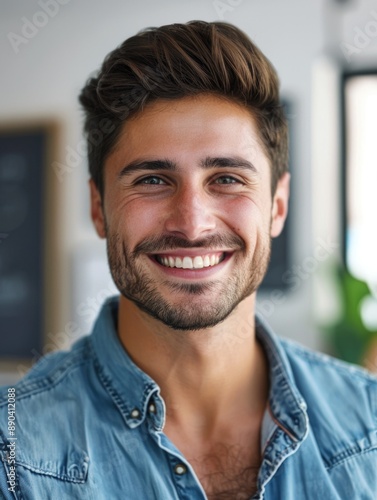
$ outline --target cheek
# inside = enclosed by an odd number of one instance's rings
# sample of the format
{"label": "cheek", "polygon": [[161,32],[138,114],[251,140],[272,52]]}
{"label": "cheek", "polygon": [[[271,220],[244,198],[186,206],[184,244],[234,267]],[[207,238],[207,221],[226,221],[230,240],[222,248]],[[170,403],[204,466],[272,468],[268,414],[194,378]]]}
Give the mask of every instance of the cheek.
{"label": "cheek", "polygon": [[235,232],[245,239],[246,239],[256,232],[257,228],[261,225],[261,216],[262,214],[257,204],[252,199],[244,197],[246,198],[237,198],[228,203],[224,203],[222,208],[223,216],[227,222],[227,225],[231,227]]}
{"label": "cheek", "polygon": [[129,242],[134,241],[139,241],[157,230],[162,224],[163,219],[161,210],[150,204],[143,202],[141,199],[135,198],[134,199],[120,200],[113,199],[110,208],[111,218],[109,221],[109,226]]}
{"label": "cheek", "polygon": [[245,255],[252,259],[256,252],[268,245],[269,237],[269,221],[267,216],[266,207],[263,206],[254,199],[244,197],[236,199],[226,205],[226,210],[224,210],[224,216],[228,227],[235,233],[243,239],[245,246]]}

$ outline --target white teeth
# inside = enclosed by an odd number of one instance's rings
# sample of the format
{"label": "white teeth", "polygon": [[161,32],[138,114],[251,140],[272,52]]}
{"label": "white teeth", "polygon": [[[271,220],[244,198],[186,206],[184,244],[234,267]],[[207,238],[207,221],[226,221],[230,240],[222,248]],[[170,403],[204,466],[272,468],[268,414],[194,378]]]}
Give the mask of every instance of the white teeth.
{"label": "white teeth", "polygon": [[196,268],[203,268],[204,266],[203,258],[200,256],[196,256],[193,261],[193,267]]}
{"label": "white teeth", "polygon": [[189,257],[184,257],[183,260],[183,268],[186,269],[192,269],[194,267],[193,260]]}
{"label": "white teeth", "polygon": [[193,258],[186,256],[182,257],[184,258],[168,256],[170,257],[159,257],[159,262],[165,266],[173,268],[196,269],[200,269],[206,267],[214,266],[218,264],[221,259],[221,255],[206,255],[204,256],[196,256]]}

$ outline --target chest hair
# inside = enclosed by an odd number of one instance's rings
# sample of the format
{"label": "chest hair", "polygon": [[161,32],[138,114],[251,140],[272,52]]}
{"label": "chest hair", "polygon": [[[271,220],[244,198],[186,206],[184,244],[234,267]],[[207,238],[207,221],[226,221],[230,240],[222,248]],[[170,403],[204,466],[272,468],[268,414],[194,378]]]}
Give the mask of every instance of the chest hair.
{"label": "chest hair", "polygon": [[246,446],[242,444],[227,445],[222,443],[218,443],[212,447],[210,451],[203,455],[195,456],[188,459],[194,469],[209,500],[249,500],[252,495],[257,491],[257,480],[261,459],[259,455],[250,450],[250,446]]}

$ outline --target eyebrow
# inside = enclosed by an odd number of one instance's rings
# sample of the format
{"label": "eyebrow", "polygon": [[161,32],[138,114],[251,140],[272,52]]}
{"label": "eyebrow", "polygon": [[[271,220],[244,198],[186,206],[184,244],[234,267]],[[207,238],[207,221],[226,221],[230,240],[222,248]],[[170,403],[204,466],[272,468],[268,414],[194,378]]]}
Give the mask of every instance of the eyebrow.
{"label": "eyebrow", "polygon": [[172,171],[177,170],[177,166],[173,161],[166,159],[161,160],[136,160],[128,164],[122,168],[118,175],[118,179],[129,175],[135,172],[147,170],[167,170]]}
{"label": "eyebrow", "polygon": [[[148,171],[161,170],[174,171],[178,170],[178,165],[170,159],[163,159],[161,160],[135,160],[124,166],[118,174],[119,179],[139,171]],[[233,157],[207,157],[200,162],[200,167],[204,169],[217,168],[239,168],[248,170],[258,175],[258,171],[252,163],[242,158],[231,156]]]}
{"label": "eyebrow", "polygon": [[236,168],[240,168],[250,170],[254,173],[258,173],[256,167],[250,162],[246,160],[239,157],[207,157],[202,161],[200,166],[203,168],[229,168],[227,167]]}

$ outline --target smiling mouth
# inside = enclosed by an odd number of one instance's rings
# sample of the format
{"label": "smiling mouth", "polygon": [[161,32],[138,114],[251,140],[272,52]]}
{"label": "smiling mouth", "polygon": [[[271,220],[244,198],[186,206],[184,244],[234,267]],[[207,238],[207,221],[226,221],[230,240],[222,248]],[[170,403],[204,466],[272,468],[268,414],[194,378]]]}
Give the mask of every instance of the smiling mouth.
{"label": "smiling mouth", "polygon": [[218,252],[216,253],[210,253],[205,255],[195,256],[194,257],[181,255],[183,256],[163,255],[154,255],[155,260],[160,264],[165,267],[175,268],[190,269],[200,269],[204,268],[213,267],[219,264],[226,258],[227,254],[226,252]]}

